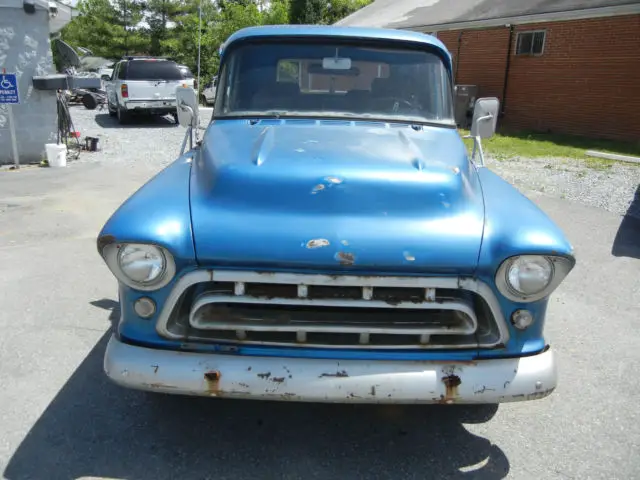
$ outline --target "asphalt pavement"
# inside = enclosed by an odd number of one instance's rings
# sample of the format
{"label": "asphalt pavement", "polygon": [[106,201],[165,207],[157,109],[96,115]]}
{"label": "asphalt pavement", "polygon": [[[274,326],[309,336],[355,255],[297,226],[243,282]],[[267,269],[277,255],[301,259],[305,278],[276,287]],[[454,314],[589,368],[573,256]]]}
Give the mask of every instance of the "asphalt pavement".
{"label": "asphalt pavement", "polygon": [[[475,409],[455,406],[370,406],[307,404],[190,398],[130,391],[111,384],[102,373],[102,359],[110,328],[118,316],[116,282],[97,254],[95,240],[101,226],[122,201],[171,160],[171,152],[177,153],[183,129],[162,124],[131,127],[140,140],[135,149],[163,157],[156,162],[131,162],[91,153],[63,169],[29,167],[16,171],[0,170],[0,433],[0,471],[6,479],[244,479],[409,479],[470,478],[619,479],[640,478],[640,384],[636,376],[640,368],[640,220],[546,195],[525,192],[562,227],[576,248],[578,265],[550,301],[546,333],[559,358],[560,387],[547,399]],[[113,126],[101,146],[113,145],[119,131]],[[90,127],[104,134],[106,129],[96,123]],[[171,147],[157,154],[159,144]]]}

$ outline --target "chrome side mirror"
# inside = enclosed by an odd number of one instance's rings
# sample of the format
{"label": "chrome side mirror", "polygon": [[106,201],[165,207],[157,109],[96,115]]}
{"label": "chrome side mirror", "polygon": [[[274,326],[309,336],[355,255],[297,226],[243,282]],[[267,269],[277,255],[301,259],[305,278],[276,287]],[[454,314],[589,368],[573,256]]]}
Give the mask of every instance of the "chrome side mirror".
{"label": "chrome side mirror", "polygon": [[492,98],[481,98],[477,99],[474,108],[471,130],[470,135],[464,138],[472,138],[474,142],[471,161],[475,163],[476,153],[478,151],[479,161],[478,165],[482,167],[485,165],[484,158],[484,153],[482,147],[482,139],[491,137],[495,134],[499,109],[499,100],[494,97]]}
{"label": "chrome side mirror", "polygon": [[471,131],[471,136],[475,138],[489,138],[493,136],[496,130],[499,107],[499,100],[496,98],[480,98],[476,100],[474,108]]}
{"label": "chrome side mirror", "polygon": [[184,153],[188,140],[189,144],[189,150],[193,149],[193,133],[195,130],[196,142],[198,141],[199,113],[198,102],[196,92],[192,87],[185,85],[181,85],[176,88],[176,102],[178,122],[180,125],[187,128],[181,148],[180,155]]}

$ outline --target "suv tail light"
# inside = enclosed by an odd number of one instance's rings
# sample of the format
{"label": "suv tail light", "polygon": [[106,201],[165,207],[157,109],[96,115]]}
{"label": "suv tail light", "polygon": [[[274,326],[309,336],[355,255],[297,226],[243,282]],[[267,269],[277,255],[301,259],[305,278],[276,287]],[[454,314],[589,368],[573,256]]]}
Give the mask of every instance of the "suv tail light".
{"label": "suv tail light", "polygon": [[128,87],[126,84],[122,84],[121,87],[121,93],[123,98],[128,98]]}

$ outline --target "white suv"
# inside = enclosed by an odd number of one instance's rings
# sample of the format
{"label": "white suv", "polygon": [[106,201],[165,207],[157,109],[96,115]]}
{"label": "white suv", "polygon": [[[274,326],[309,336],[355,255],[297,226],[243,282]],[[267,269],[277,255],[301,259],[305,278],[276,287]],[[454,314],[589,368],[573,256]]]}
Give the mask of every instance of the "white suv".
{"label": "white suv", "polygon": [[117,116],[120,123],[125,123],[132,114],[140,114],[161,115],[172,114],[177,124],[176,87],[184,84],[194,87],[194,78],[185,78],[176,62],[160,58],[146,57],[125,57],[124,59],[116,63],[110,80],[106,85],[108,110],[112,116]]}

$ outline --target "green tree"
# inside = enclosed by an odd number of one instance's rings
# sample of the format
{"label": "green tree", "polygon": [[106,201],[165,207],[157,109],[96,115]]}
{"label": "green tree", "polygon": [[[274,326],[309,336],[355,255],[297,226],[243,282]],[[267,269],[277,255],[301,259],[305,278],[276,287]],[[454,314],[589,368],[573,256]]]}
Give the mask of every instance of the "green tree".
{"label": "green tree", "polygon": [[332,24],[362,8],[373,2],[373,0],[331,0],[327,2],[327,6],[324,12],[324,19],[326,24]]}
{"label": "green tree", "polygon": [[112,2],[108,0],[80,0],[77,6],[80,14],[61,31],[61,38],[74,47],[84,47],[90,49],[94,55],[108,58],[117,59],[126,54],[148,51],[148,41],[139,25],[143,17],[144,5],[136,0],[119,0]]}
{"label": "green tree", "polygon": [[176,15],[180,13],[182,6],[178,0],[147,0],[145,12],[145,20],[148,25],[147,31],[150,43],[149,50],[150,55],[158,56],[163,55],[162,42],[167,39],[168,33],[168,25]]}
{"label": "green tree", "polygon": [[289,18],[291,24],[332,24],[361,8],[371,3],[373,0],[291,0],[290,5],[290,13]]}
{"label": "green tree", "polygon": [[292,24],[320,24],[325,23],[324,20],[325,12],[327,9],[327,0],[291,0],[290,7],[289,19]]}

